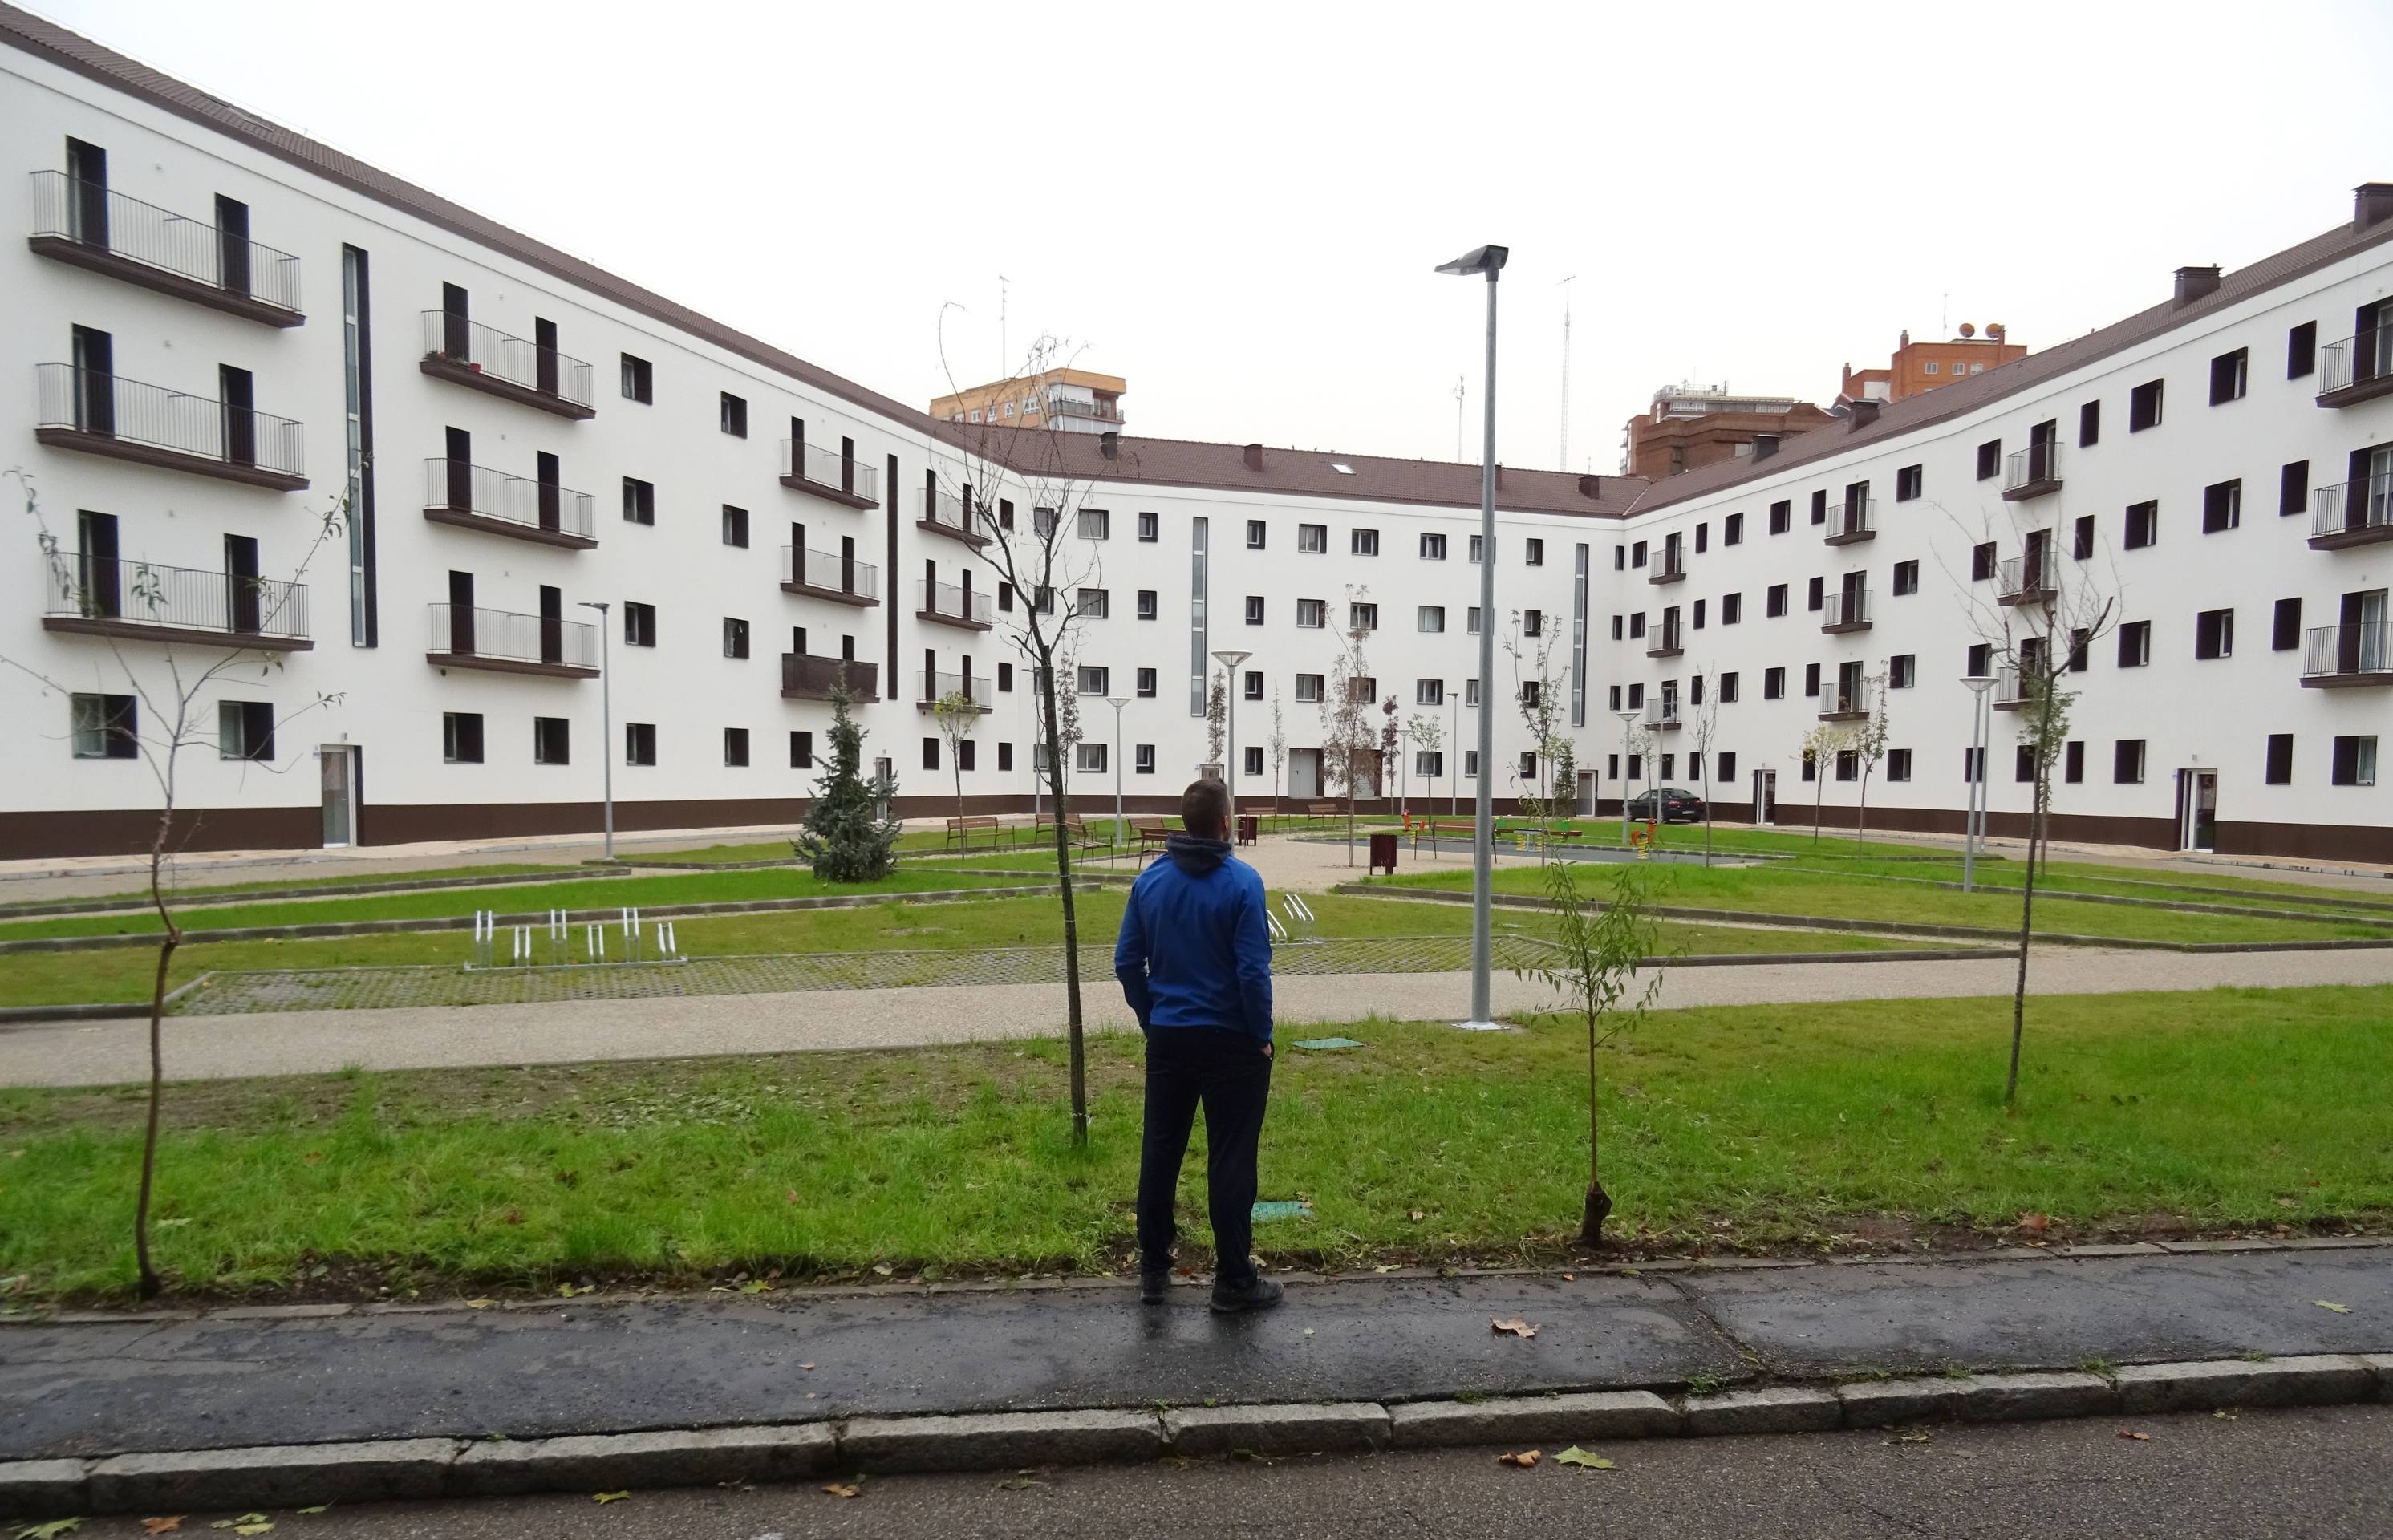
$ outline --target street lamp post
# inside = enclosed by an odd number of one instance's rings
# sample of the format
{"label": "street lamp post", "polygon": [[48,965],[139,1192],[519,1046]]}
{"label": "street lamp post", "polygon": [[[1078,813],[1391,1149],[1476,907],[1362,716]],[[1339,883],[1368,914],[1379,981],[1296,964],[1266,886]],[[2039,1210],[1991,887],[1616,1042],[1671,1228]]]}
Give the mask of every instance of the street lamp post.
{"label": "street lamp post", "polygon": [[1477,733],[1480,773],[1477,785],[1474,849],[1471,998],[1470,1018],[1459,1025],[1465,1030],[1496,1030],[1491,1009],[1493,823],[1492,816],[1493,712],[1485,699],[1493,682],[1496,544],[1494,511],[1496,484],[1496,393],[1497,345],[1497,280],[1510,254],[1506,246],[1484,245],[1436,268],[1439,273],[1456,276],[1484,275],[1486,284],[1486,320],[1481,503],[1481,624],[1478,673],[1483,693]]}
{"label": "street lamp post", "polygon": [[1116,826],[1113,835],[1113,844],[1118,847],[1124,842],[1125,829],[1123,816],[1121,773],[1121,711],[1129,698],[1107,696],[1103,698],[1114,710],[1116,720],[1116,733],[1113,754],[1116,783]]}
{"label": "street lamp post", "polygon": [[614,856],[614,819],[611,787],[611,768],[614,748],[611,734],[611,683],[610,650],[608,633],[610,602],[581,601],[578,607],[592,608],[599,612],[602,647],[602,761],[604,801],[604,855],[610,861]]}
{"label": "street lamp post", "polygon": [[1236,777],[1238,770],[1235,732],[1236,703],[1241,691],[1236,670],[1253,654],[1248,650],[1224,649],[1212,652],[1210,657],[1223,667],[1226,705],[1226,746],[1223,779],[1229,794],[1232,836],[1236,831]]}
{"label": "street lamp post", "polygon": [[1623,724],[1623,743],[1621,789],[1622,844],[1625,849],[1630,844],[1630,822],[1628,770],[1633,759],[1630,750],[1632,724],[1640,715],[1638,711],[1625,710],[1616,712]]}
{"label": "street lamp post", "polygon": [[1982,837],[1987,784],[1985,759],[1991,709],[1987,696],[1997,681],[1990,676],[1967,675],[1960,681],[1972,691],[1973,775],[1969,788],[1968,810],[1965,819],[1964,893],[1973,892],[1974,855]]}

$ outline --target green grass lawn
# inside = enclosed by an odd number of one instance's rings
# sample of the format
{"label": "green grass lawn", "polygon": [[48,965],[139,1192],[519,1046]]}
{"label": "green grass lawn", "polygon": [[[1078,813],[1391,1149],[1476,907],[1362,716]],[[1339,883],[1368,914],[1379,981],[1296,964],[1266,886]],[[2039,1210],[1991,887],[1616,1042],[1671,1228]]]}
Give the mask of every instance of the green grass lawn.
{"label": "green grass lawn", "polygon": [[[555,1286],[563,1277],[693,1283],[736,1269],[812,1277],[886,1263],[968,1271],[1121,1267],[1130,1233],[1139,1125],[1137,1040],[1102,1036],[1089,1042],[1092,1143],[1068,1146],[1060,1042],[694,1061],[336,1076],[178,1086],[170,1092],[158,1193],[160,1265],[190,1293],[274,1291],[327,1267],[327,1292]],[[2064,1234],[2393,1222],[2393,987],[2054,998],[2034,1003],[2020,1106],[2000,1105],[2008,1002],[1896,1000],[1664,1012],[1606,1055],[1603,1099],[1614,1233],[1638,1250],[1793,1247],[2013,1224],[2023,1211],[2047,1213]],[[1565,1021],[1495,1036],[1371,1021],[1342,1027],[1363,1049],[1314,1056],[1284,1046],[1263,1150],[1264,1196],[1310,1198],[1315,1218],[1263,1226],[1257,1246],[1275,1263],[1566,1257],[1584,1181],[1584,1037]],[[124,1297],[140,1106],[137,1090],[0,1090],[0,1272],[33,1297]],[[1183,1261],[1204,1262],[1200,1181],[1191,1175]]]}
{"label": "green grass lawn", "polygon": [[[367,886],[421,881],[469,878],[498,881],[546,876],[563,878],[581,874],[581,867],[497,863],[488,865],[413,870],[397,868],[345,875],[289,875],[278,879],[243,883],[170,887],[170,901],[215,901],[252,893],[319,888]],[[150,898],[145,887],[107,894],[79,896],[72,901],[81,903],[113,902],[128,906],[147,905]],[[25,906],[0,904],[0,920]]]}
{"label": "green grass lawn", "polygon": [[[1661,905],[1834,919],[2010,928],[2019,924],[2020,900],[2015,892],[1964,893],[1912,882],[1865,881],[1852,876],[1771,865],[1725,869],[1657,863],[1644,868],[1654,902]],[[2393,936],[2393,926],[2349,920],[2290,920],[2092,904],[2038,896],[2036,932],[2178,942],[2360,939]],[[1468,869],[1414,872],[1371,881],[1384,886],[1468,889],[1471,879]],[[1497,892],[1534,896],[1543,893],[1544,874],[1535,867],[1513,866],[1497,871]],[[1594,866],[1587,888],[1602,892],[1614,868]]]}

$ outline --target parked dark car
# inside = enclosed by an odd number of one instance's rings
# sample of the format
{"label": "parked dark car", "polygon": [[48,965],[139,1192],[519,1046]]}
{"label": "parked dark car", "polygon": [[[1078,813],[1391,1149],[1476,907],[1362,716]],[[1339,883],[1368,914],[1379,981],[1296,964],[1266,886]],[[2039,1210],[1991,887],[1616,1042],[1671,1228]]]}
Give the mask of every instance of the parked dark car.
{"label": "parked dark car", "polygon": [[1680,789],[1667,787],[1643,792],[1630,799],[1628,807],[1628,816],[1634,821],[1654,821],[1656,798],[1660,800],[1662,814],[1660,821],[1667,823],[1697,823],[1705,820],[1706,809],[1702,799],[1693,792]]}

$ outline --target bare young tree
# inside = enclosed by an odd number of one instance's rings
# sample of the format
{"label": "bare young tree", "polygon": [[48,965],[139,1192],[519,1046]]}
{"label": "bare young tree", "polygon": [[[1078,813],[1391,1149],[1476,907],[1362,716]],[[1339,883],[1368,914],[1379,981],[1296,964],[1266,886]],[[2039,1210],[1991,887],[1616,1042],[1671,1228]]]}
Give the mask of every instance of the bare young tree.
{"label": "bare young tree", "polygon": [[1865,846],[1866,800],[1871,776],[1886,755],[1890,743],[1890,730],[1887,674],[1866,676],[1863,683],[1869,696],[1868,715],[1850,733],[1849,750],[1856,758],[1861,781],[1857,806],[1856,837],[1857,851]]}
{"label": "bare young tree", "polygon": [[933,707],[934,721],[945,742],[954,779],[959,843],[962,844],[965,807],[961,787],[962,756],[961,750],[963,742],[976,727],[980,714],[978,703],[961,688],[941,695]]}
{"label": "bare young tree", "polygon": [[1693,751],[1698,767],[1699,791],[1704,806],[1704,861],[1707,868],[1712,862],[1712,799],[1709,777],[1714,748],[1719,730],[1719,695],[1716,672],[1707,670],[1714,683],[1703,701],[1693,704],[1687,720]]}
{"label": "bare young tree", "polygon": [[1823,824],[1824,788],[1836,757],[1850,746],[1851,735],[1842,724],[1817,723],[1805,736],[1801,744],[1802,763],[1811,769],[1815,790],[1814,843],[1819,843]]}
{"label": "bare young tree", "polygon": [[[1066,991],[1073,1142],[1085,1144],[1088,1131],[1083,1003],[1078,916],[1071,879],[1067,783],[1070,745],[1078,740],[1077,695],[1063,675],[1082,625],[1081,593],[1103,583],[1104,515],[1082,526],[1092,481],[1072,434],[1001,426],[992,412],[985,422],[938,424],[935,463],[921,515],[925,526],[960,535],[1017,598],[1004,638],[1027,661],[1035,685],[1040,741],[1033,772],[1044,777],[1055,810],[1053,846],[1061,900]],[[1040,337],[1030,348],[1019,372],[1000,385],[996,398],[1019,400],[1045,389],[1050,373],[1068,362],[1068,349],[1053,337]],[[961,393],[946,348],[943,311],[940,349],[951,393]],[[1015,495],[1028,503],[1027,517],[1015,506]]]}
{"label": "bare young tree", "polygon": [[1228,699],[1226,677],[1223,672],[1215,672],[1210,677],[1208,686],[1206,701],[1207,763],[1223,766],[1225,782],[1228,778],[1228,767],[1223,764],[1225,742]]}
{"label": "bare young tree", "polygon": [[1379,698],[1365,648],[1371,629],[1364,620],[1368,587],[1351,583],[1345,587],[1349,614],[1320,705],[1323,730],[1322,774],[1332,794],[1342,792],[1347,802],[1348,865],[1354,864],[1355,803],[1361,780],[1369,774],[1380,751],[1372,717]]}
{"label": "bare young tree", "polygon": [[[1404,784],[1404,768],[1399,762],[1401,731],[1398,717],[1400,707],[1394,695],[1389,694],[1381,703],[1382,723],[1380,733],[1380,763],[1382,781],[1387,769],[1393,764],[1399,770],[1400,786]],[[1383,783],[1378,790],[1384,800],[1385,788]]]}
{"label": "bare young tree", "polygon": [[1273,697],[1271,727],[1267,744],[1273,776],[1273,800],[1275,812],[1279,799],[1282,772],[1288,757],[1288,746],[1281,698],[1278,687],[1275,684]]}
{"label": "bare young tree", "polygon": [[[1552,637],[1543,628],[1533,637],[1524,633],[1522,616],[1515,610],[1503,646],[1511,659],[1515,684],[1514,700],[1536,752],[1534,776],[1521,786],[1519,798],[1525,815],[1541,828],[1556,817],[1563,790],[1554,786],[1555,775],[1564,744],[1557,728],[1563,714],[1551,666]],[[1546,859],[1548,841],[1537,840],[1540,864]]]}
{"label": "bare young tree", "polygon": [[[160,1137],[163,1083],[163,1017],[173,958],[183,938],[169,895],[172,861],[197,824],[177,819],[183,751],[206,745],[263,773],[282,775],[306,759],[304,752],[277,761],[280,729],[298,717],[339,703],[341,695],[318,693],[294,709],[273,713],[263,733],[228,738],[204,698],[236,677],[271,678],[284,668],[284,654],[267,644],[276,634],[297,634],[306,573],[324,546],[346,538],[349,510],[346,493],[325,512],[287,580],[179,573],[162,565],[67,550],[46,523],[31,474],[14,470],[27,516],[33,519],[52,615],[159,626],[161,639],[131,641],[103,632],[97,639],[108,660],[98,672],[121,684],[127,705],[70,727],[107,757],[139,758],[150,774],[160,803],[148,856],[148,897],[162,924],[148,1018],[149,1085],[133,1233],[140,1295],[153,1299],[163,1287],[151,1256],[149,1230]],[[0,663],[29,676],[46,692],[71,701],[79,692],[27,659],[0,654]],[[188,578],[203,579],[197,594],[174,586]]]}
{"label": "bare young tree", "polygon": [[[1443,727],[1432,712],[1416,712],[1407,720],[1406,732],[1413,744],[1432,756],[1440,752],[1444,739]],[[1430,816],[1433,820],[1434,778],[1431,777],[1424,796],[1429,799]],[[1432,841],[1432,853],[1435,854],[1435,846]]]}

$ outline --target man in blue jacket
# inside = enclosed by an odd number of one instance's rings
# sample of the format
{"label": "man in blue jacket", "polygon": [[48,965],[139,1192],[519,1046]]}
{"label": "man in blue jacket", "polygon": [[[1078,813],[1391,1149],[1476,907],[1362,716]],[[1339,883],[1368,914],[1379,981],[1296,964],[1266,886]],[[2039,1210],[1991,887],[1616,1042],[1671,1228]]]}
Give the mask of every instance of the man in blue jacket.
{"label": "man in blue jacket", "polygon": [[1264,887],[1258,873],[1231,854],[1229,790],[1220,781],[1199,779],[1182,794],[1183,832],[1170,835],[1165,857],[1143,871],[1129,894],[1116,952],[1116,972],[1145,1037],[1144,1136],[1136,1210],[1143,1299],[1152,1305],[1166,1299],[1175,1233],[1173,1203],[1196,1108],[1203,1105],[1209,1142],[1208,1196],[1217,1259],[1210,1308],[1224,1314],[1269,1308],[1281,1300],[1282,1286],[1260,1276],[1251,1255],[1251,1211],[1257,1194],[1257,1153],[1273,1066],[1271,977]]}

